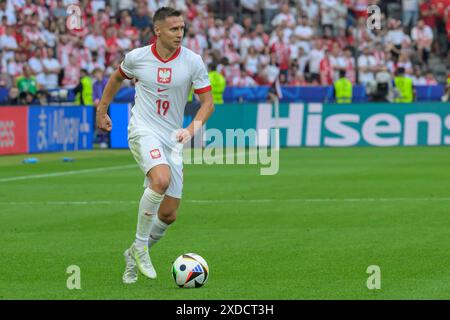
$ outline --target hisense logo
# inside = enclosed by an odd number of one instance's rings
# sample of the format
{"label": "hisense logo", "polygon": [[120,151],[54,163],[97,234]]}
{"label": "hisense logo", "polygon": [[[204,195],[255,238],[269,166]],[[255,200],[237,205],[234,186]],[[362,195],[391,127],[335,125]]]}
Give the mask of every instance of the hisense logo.
{"label": "hisense logo", "polygon": [[[311,147],[324,146],[342,146],[342,147],[359,145],[380,146],[396,146],[403,145],[407,146],[424,145],[450,145],[450,114],[442,115],[432,112],[414,112],[398,115],[399,105],[391,104],[392,112],[379,112],[364,117],[359,113],[341,112],[333,110],[333,114],[323,112],[323,105],[319,103],[310,103],[306,109],[304,103],[290,103],[289,108],[289,115],[277,120],[272,115],[272,109],[270,104],[258,104],[257,129],[263,133],[269,129],[275,127],[275,122],[277,122],[281,130],[287,131],[286,138],[286,146],[307,146]],[[259,138],[259,146],[264,146],[270,143],[269,137],[262,134]],[[331,106],[335,108],[345,108],[341,106]]]}

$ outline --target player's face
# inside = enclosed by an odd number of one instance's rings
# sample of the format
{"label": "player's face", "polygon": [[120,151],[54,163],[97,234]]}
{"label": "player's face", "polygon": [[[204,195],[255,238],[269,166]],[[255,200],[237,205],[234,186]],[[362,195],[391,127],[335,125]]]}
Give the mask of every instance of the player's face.
{"label": "player's face", "polygon": [[164,20],[159,22],[155,27],[155,30],[160,40],[167,48],[171,48],[175,49],[179,47],[181,44],[182,39],[184,34],[184,30],[185,26],[183,18],[181,17],[169,17]]}

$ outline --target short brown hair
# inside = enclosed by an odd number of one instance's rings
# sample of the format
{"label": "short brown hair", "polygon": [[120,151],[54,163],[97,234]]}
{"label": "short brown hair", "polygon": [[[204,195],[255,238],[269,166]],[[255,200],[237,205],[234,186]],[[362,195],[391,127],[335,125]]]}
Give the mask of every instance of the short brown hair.
{"label": "short brown hair", "polygon": [[173,8],[169,7],[160,7],[155,13],[153,17],[153,23],[157,22],[158,21],[164,21],[167,17],[171,17],[173,16],[178,17],[182,15],[181,12]]}

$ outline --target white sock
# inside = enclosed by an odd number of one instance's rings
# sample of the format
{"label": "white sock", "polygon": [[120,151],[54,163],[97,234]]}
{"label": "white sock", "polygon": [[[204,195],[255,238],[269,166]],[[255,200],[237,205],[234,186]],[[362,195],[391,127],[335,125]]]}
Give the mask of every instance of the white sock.
{"label": "white sock", "polygon": [[149,249],[162,238],[165,234],[166,229],[170,226],[159,219],[158,215],[155,215],[151,226],[149,238],[148,236],[148,245]]}
{"label": "white sock", "polygon": [[138,249],[143,249],[147,244],[150,234],[152,223],[153,217],[156,217],[159,208],[164,196],[154,191],[149,188],[146,188],[140,201],[138,216],[137,228],[135,244]]}

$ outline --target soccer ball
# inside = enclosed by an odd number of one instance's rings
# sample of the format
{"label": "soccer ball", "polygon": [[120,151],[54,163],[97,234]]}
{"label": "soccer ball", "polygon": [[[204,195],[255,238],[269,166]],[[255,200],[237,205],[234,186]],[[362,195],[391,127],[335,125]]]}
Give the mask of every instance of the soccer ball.
{"label": "soccer ball", "polygon": [[172,274],[175,281],[178,286],[182,288],[196,288],[200,287],[206,283],[208,279],[209,275],[209,268],[205,260],[200,255],[193,253],[187,253],[178,257],[174,262],[172,266]]}

